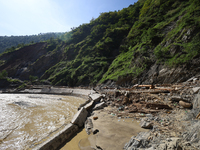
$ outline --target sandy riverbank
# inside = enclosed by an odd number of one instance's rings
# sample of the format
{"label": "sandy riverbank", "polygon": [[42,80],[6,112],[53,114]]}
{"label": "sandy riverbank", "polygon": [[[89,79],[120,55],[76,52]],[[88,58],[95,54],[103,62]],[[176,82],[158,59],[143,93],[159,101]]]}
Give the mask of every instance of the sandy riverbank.
{"label": "sandy riverbank", "polygon": [[[99,131],[95,134],[87,135],[85,129],[84,129],[80,132],[65,145],[61,150],[67,150],[71,149],[76,150],[89,150],[98,146],[105,150],[112,150],[123,149],[124,146],[127,141],[134,135],[142,131],[149,131],[145,129],[143,129],[139,126],[139,122],[135,120],[132,118],[121,118],[110,112],[117,108],[109,107],[105,107],[104,109],[93,111],[93,115],[88,118],[92,119],[93,125],[93,129]],[[93,117],[98,117],[98,119],[94,121]]]}

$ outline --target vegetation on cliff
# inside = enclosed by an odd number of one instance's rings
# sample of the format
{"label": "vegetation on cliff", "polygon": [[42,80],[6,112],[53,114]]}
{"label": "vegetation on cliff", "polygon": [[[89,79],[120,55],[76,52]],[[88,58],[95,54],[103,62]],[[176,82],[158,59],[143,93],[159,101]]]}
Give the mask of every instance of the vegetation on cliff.
{"label": "vegetation on cliff", "polygon": [[[155,64],[161,64],[167,67],[178,67],[178,66],[190,64],[192,60],[199,58],[200,54],[200,2],[197,0],[186,0],[182,1],[178,0],[140,0],[137,2],[130,6],[119,11],[111,12],[101,13],[99,17],[91,20],[89,24],[83,24],[76,28],[73,28],[71,32],[61,38],[65,40],[54,39],[48,40],[43,48],[46,49],[45,53],[29,64],[19,66],[22,68],[27,67],[27,77],[30,75],[37,76],[43,80],[48,80],[55,85],[66,85],[70,86],[85,85],[94,85],[98,83],[103,83],[109,80],[115,81],[120,84],[123,82],[130,82],[141,75],[144,71],[149,69]],[[1,56],[1,70],[5,70],[10,61],[4,59],[5,54]],[[15,71],[16,73],[18,69],[18,75],[14,74],[12,69],[12,76],[20,78],[19,74],[25,73],[17,68]],[[19,51],[21,49],[14,49]],[[13,51],[9,53],[12,55]],[[8,70],[8,76],[10,74]],[[51,65],[43,65],[47,64]]]}

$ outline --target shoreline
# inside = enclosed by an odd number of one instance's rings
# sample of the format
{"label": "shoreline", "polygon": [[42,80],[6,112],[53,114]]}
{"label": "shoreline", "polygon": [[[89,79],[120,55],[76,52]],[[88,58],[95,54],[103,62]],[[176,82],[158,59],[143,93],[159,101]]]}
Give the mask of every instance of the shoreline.
{"label": "shoreline", "polygon": [[[123,148],[127,150],[131,148],[136,148],[141,147],[139,140],[146,141],[146,145],[142,146],[147,149],[151,147],[155,149],[162,149],[162,146],[170,145],[176,147],[177,145],[182,148],[189,147],[195,149],[200,148],[200,145],[196,144],[195,141],[200,141],[199,125],[200,121],[196,117],[200,116],[198,113],[200,101],[200,84],[194,84],[190,82],[186,82],[178,85],[168,85],[168,87],[155,87],[155,89],[148,89],[144,88],[134,89],[122,90],[116,89],[112,90],[106,89],[98,90],[98,93],[91,90],[84,94],[89,100],[84,104],[80,106],[79,110],[72,120],[70,124],[66,130],[71,133],[58,133],[60,134],[64,134],[64,138],[58,138],[57,141],[62,139],[61,144],[68,142],[68,144],[75,138],[79,137],[79,134],[86,130],[87,132],[87,125],[86,120],[91,119],[93,123],[92,130],[92,136],[103,136],[101,131],[106,132],[100,128],[105,125],[97,126],[101,122],[105,122],[111,120],[110,118],[105,121],[101,121],[102,117],[97,115],[107,111],[103,118],[114,115],[117,119],[130,118],[140,123],[140,128],[148,129],[148,132],[141,132],[136,134],[132,134],[132,137],[127,140]],[[99,142],[102,140],[96,139],[96,142],[90,142],[90,146],[96,147],[103,147],[107,144]],[[61,148],[60,145],[53,147],[47,144],[45,148],[34,148],[37,149],[54,149]],[[46,143],[50,143],[57,138],[58,135]],[[76,92],[80,94],[80,89],[72,89]],[[108,107],[115,108],[112,110],[106,110]],[[70,136],[66,138],[66,134],[70,134]],[[185,144],[189,141],[190,145]],[[96,120],[92,117],[97,117],[97,120]],[[64,94],[62,91],[58,93]],[[83,114],[83,118],[79,116]],[[83,127],[85,123],[85,130]],[[193,107],[187,107],[193,105]],[[96,134],[94,131],[98,131]],[[133,143],[136,143],[135,147]],[[84,150],[84,146],[83,148],[80,150]]]}

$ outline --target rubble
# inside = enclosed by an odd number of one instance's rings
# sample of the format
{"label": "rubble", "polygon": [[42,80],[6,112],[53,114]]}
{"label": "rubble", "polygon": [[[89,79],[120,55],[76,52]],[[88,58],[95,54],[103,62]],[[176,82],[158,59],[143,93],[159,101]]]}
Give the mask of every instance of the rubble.
{"label": "rubble", "polygon": [[155,85],[154,88],[150,88],[152,85],[136,85],[131,88],[120,88],[116,90],[111,89],[107,88],[102,90],[101,93],[107,95],[103,98],[106,104],[118,109],[114,112],[110,112],[121,118],[126,117],[130,117],[140,121],[141,128],[150,129],[149,133],[141,133],[136,136],[132,137],[131,139],[124,147],[125,150],[131,150],[129,149],[139,150],[146,149],[150,150],[157,149],[157,150],[164,149],[168,150],[183,149],[200,149],[200,134],[199,130],[200,126],[200,82],[193,78],[183,83],[163,85]]}

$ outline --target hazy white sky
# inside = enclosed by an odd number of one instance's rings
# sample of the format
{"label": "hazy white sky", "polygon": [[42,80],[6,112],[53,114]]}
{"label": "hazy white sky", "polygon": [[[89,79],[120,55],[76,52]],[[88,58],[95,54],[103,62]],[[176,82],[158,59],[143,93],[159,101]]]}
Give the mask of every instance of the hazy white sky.
{"label": "hazy white sky", "polygon": [[87,23],[93,18],[97,18],[101,12],[117,11],[127,7],[132,4],[138,0],[0,0],[0,36],[8,35],[6,36],[15,35],[29,35],[50,32],[63,32],[70,31],[72,27],[78,27],[80,24]]}

